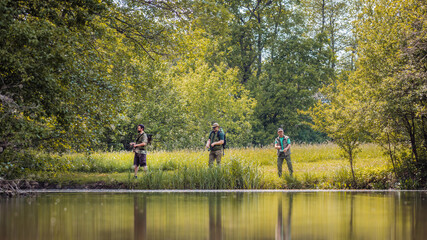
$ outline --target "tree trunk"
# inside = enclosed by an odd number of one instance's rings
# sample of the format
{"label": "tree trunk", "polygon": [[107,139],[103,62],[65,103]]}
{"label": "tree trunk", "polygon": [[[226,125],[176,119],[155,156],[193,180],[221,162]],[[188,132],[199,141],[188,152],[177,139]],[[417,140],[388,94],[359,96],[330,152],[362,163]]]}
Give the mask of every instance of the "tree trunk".
{"label": "tree trunk", "polygon": [[356,182],[355,177],[353,166],[353,150],[350,146],[349,151],[349,158],[351,169],[353,180],[354,187],[355,186],[357,186]]}
{"label": "tree trunk", "polygon": [[325,18],[325,0],[322,0],[322,4],[321,8],[322,14],[322,20],[321,33],[325,32],[324,31],[325,21],[326,21]]}
{"label": "tree trunk", "polygon": [[395,163],[394,157],[391,149],[391,144],[389,135],[387,132],[388,144],[389,152],[391,163],[392,161],[393,170],[395,174],[395,176],[398,180],[399,178],[399,176],[397,175]]}
{"label": "tree trunk", "polygon": [[405,114],[404,119],[407,126],[407,130],[410,137],[411,146],[413,155],[414,155],[415,160],[417,163],[419,162],[417,150],[416,144],[415,133],[414,117],[412,116],[411,115],[412,121],[412,125],[411,123],[407,116]]}
{"label": "tree trunk", "polygon": [[[421,118],[422,122],[421,120],[422,127],[421,128],[423,133],[424,141],[424,151],[427,151],[427,129],[426,131],[427,125],[427,117],[423,116]],[[427,160],[426,158],[425,160]]]}
{"label": "tree trunk", "polygon": [[[263,47],[262,40],[262,33],[260,32],[258,32],[258,40],[257,45],[258,49],[258,67],[257,65],[258,70],[256,76],[258,80],[259,78],[261,73],[262,61],[262,51]],[[259,12],[258,13],[257,18],[258,24],[260,28],[259,31],[261,31],[261,18]]]}
{"label": "tree trunk", "polygon": [[335,56],[336,52],[335,43],[335,33],[334,26],[335,22],[334,13],[334,9],[331,10],[330,18],[330,22],[329,31],[331,42],[331,49],[333,54],[333,58],[331,60],[331,66],[332,70],[335,70]]}

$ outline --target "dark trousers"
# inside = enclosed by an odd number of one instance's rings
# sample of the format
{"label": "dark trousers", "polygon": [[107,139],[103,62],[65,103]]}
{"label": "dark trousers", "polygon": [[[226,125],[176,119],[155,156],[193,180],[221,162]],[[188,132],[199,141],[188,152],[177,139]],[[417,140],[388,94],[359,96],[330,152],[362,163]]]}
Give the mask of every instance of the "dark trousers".
{"label": "dark trousers", "polygon": [[286,161],[291,177],[293,173],[292,161],[291,163],[291,158],[290,154],[285,155],[287,154],[281,152],[278,156],[277,160],[278,174],[280,178],[282,174],[282,165],[284,160],[286,159]]}
{"label": "dark trousers", "polygon": [[210,151],[209,158],[209,166],[212,166],[215,160],[216,160],[218,166],[220,165],[221,159],[223,153],[222,150],[218,150],[214,151]]}

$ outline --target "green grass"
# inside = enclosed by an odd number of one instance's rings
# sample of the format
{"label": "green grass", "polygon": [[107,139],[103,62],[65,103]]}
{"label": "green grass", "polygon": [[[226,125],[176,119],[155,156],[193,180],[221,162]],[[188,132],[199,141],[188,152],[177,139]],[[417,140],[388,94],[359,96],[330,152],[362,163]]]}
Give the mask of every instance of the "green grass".
{"label": "green grass", "polygon": [[283,164],[283,175],[280,179],[277,175],[276,158],[276,151],[272,148],[250,148],[226,149],[220,167],[208,168],[208,151],[182,150],[170,152],[165,151],[149,152],[147,158],[148,170],[145,174],[140,170],[138,179],[134,179],[132,166],[134,153],[128,152],[113,152],[103,153],[99,152],[88,155],[84,154],[53,155],[45,154],[39,154],[35,157],[41,167],[35,169],[28,169],[26,176],[27,179],[56,184],[57,187],[77,186],[102,182],[103,186],[113,188],[150,189],[290,189],[302,188],[321,189],[345,189],[358,188],[381,189],[393,188],[395,180],[392,174],[388,160],[382,153],[378,146],[371,144],[362,145],[361,152],[357,155],[354,165],[357,185],[353,184],[348,161],[341,156],[338,146],[331,144],[321,144],[317,145],[293,145],[291,149],[294,172],[294,177],[289,176],[286,164]]}

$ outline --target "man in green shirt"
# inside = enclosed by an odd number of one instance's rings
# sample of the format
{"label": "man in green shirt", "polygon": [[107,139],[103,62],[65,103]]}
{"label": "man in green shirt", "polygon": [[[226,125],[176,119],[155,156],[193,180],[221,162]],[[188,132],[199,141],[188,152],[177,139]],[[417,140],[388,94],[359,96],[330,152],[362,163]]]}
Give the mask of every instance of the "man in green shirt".
{"label": "man in green shirt", "polygon": [[291,161],[290,150],[291,142],[289,137],[284,135],[283,129],[279,127],[278,132],[278,136],[275,141],[275,149],[277,149],[277,156],[278,156],[277,160],[278,174],[280,178],[282,174],[282,165],[285,158],[287,163],[287,164],[291,177],[293,174],[293,169]]}
{"label": "man in green shirt", "polygon": [[137,174],[139,166],[143,167],[145,173],[147,169],[146,158],[147,151],[146,153],[146,146],[148,142],[147,134],[144,131],[144,125],[140,124],[137,126],[138,136],[135,142],[130,143],[130,144],[133,148],[134,153],[135,151],[134,162],[134,171],[135,169],[134,177],[137,178]]}
{"label": "man in green shirt", "polygon": [[222,155],[222,151],[224,142],[224,134],[223,132],[219,130],[219,124],[215,122],[212,126],[212,130],[209,135],[209,138],[206,144],[206,148],[210,148],[209,161],[209,166],[212,166],[216,158],[216,161],[218,166],[220,166],[221,159]]}

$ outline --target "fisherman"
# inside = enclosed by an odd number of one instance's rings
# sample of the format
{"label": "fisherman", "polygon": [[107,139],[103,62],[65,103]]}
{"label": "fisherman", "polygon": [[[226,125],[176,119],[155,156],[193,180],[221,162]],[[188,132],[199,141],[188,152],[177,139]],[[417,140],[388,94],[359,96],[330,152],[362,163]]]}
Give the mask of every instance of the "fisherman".
{"label": "fisherman", "polygon": [[136,142],[131,142],[130,144],[133,148],[134,153],[135,151],[134,162],[134,171],[135,169],[134,177],[137,178],[137,175],[139,166],[142,166],[145,173],[147,171],[146,154],[147,156],[146,147],[148,140],[147,135],[144,131],[144,125],[140,123],[137,127],[138,135],[135,141]]}
{"label": "fisherman", "polygon": [[289,136],[285,136],[282,128],[278,128],[278,136],[275,140],[275,149],[277,149],[277,160],[278,174],[280,178],[282,174],[282,165],[285,158],[287,163],[291,178],[293,174],[293,169],[291,161],[291,155],[290,157],[291,151],[290,152],[291,142]]}
{"label": "fisherman", "polygon": [[220,166],[221,159],[223,151],[224,138],[224,134],[221,130],[220,132],[220,127],[218,123],[214,123],[212,126],[212,130],[209,135],[209,139],[208,139],[206,144],[206,148],[209,148],[210,151],[209,156],[209,164],[210,168],[212,166],[214,161],[216,160],[218,166]]}

